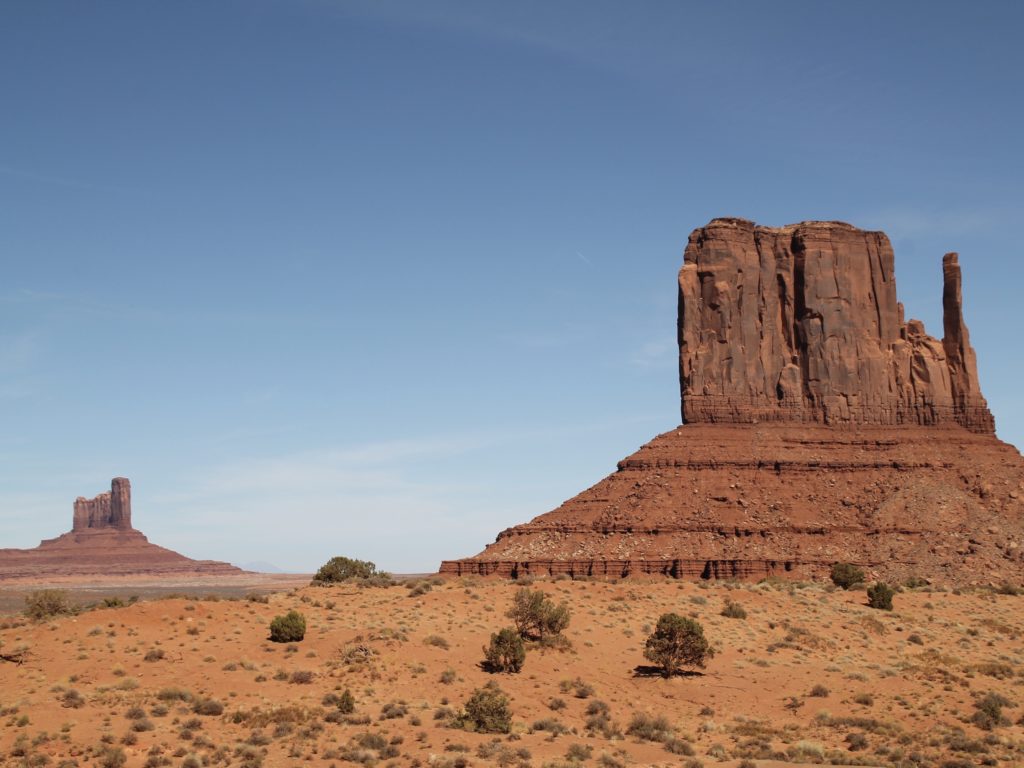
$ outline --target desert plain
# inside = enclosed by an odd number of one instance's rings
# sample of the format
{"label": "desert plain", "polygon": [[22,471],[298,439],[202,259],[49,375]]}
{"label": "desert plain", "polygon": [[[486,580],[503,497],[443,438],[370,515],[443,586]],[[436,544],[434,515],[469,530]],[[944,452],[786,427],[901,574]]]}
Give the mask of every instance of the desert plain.
{"label": "desert plain", "polygon": [[[1024,765],[1024,599],[1013,589],[958,589],[924,584],[897,592],[892,612],[870,608],[862,588],[843,591],[826,582],[542,579],[530,583],[473,577],[409,579],[386,587],[305,585],[247,597],[195,592],[190,596],[162,596],[35,621],[11,611],[0,620],[0,764],[14,766],[465,766],[591,766],[664,765],[781,766],[811,764],[890,766]],[[490,673],[482,663],[491,634],[512,623],[506,615],[517,589],[539,589],[572,611],[564,643],[530,645],[519,673]],[[643,657],[645,638],[666,611],[698,619],[715,652],[704,669],[665,679]],[[491,682],[507,696],[512,717],[510,733],[478,733],[458,725],[466,701]],[[302,612],[308,625],[302,642],[270,642],[269,622],[290,610]],[[352,712],[338,703],[349,692]]]}

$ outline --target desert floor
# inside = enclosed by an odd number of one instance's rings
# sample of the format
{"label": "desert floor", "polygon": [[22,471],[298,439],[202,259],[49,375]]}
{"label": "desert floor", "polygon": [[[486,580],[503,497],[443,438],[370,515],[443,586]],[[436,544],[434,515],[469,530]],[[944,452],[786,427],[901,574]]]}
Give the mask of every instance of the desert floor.
{"label": "desert floor", "polygon": [[[687,765],[776,766],[809,763],[918,766],[1024,765],[1024,597],[986,592],[957,593],[929,587],[898,593],[892,613],[868,608],[863,590],[846,592],[817,584],[742,584],[659,581],[537,581],[531,584],[572,609],[567,651],[532,647],[519,674],[489,674],[480,665],[490,634],[511,623],[504,615],[521,584],[477,579],[432,579],[382,588],[306,586],[251,599],[165,597],[33,623],[18,615],[0,616],[0,652],[16,659],[0,663],[0,766],[158,766],[529,765]],[[643,642],[661,614],[670,611],[698,618],[717,652],[701,673],[668,679],[644,672]],[[492,680],[511,699],[512,733],[495,736],[451,727],[470,694]],[[287,645],[268,641],[269,621],[293,608],[303,613],[309,626],[303,641]],[[353,714],[341,714],[335,701],[347,689],[356,701]],[[744,608],[746,619],[721,615],[728,600]]]}

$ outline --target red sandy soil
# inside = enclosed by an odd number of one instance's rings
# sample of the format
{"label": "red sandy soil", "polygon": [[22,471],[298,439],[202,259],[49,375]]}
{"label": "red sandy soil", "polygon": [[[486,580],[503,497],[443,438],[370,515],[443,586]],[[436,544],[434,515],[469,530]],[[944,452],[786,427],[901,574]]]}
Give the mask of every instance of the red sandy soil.
{"label": "red sandy soil", "polygon": [[[101,747],[124,751],[128,768],[163,765],[312,766],[375,765],[689,765],[737,766],[744,757],[763,767],[818,762],[883,766],[1024,765],[1023,709],[1024,597],[981,591],[959,594],[932,586],[898,593],[892,613],[866,607],[864,591],[843,592],[818,584],[786,582],[738,583],[638,579],[618,582],[549,580],[532,584],[570,607],[569,650],[531,648],[520,674],[490,674],[479,666],[490,634],[511,622],[504,616],[520,583],[467,577],[374,588],[354,586],[304,587],[256,601],[163,599],[33,623],[15,615],[0,624],[1,653],[24,654],[24,663],[0,662],[0,765],[102,766]],[[661,614],[670,611],[698,618],[717,652],[702,673],[669,679],[642,674],[644,639]],[[486,682],[495,681],[511,698],[512,734],[495,737],[449,727],[450,715]],[[680,755],[627,732],[637,712],[666,717]],[[292,608],[303,612],[309,624],[305,639],[292,645],[268,642],[268,622]],[[985,731],[971,721],[978,696],[995,691],[1017,706],[1004,708],[1005,723]],[[166,698],[174,688],[223,704],[222,715],[195,715],[191,702]],[[355,714],[339,723],[324,719],[335,707],[323,698],[347,690],[355,697]],[[612,724],[605,732],[587,728],[588,710],[596,700],[606,703]],[[590,757],[570,764],[565,758],[572,744],[590,748]],[[720,615],[728,600],[744,607],[746,619]],[[863,737],[865,748],[851,751],[851,733]]]}

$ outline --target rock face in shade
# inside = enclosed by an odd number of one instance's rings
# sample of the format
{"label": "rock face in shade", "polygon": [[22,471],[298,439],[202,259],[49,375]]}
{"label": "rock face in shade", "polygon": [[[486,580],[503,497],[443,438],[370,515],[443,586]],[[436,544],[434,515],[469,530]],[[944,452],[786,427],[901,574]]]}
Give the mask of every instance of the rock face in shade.
{"label": "rock face in shade", "polygon": [[943,257],[943,340],[928,337],[920,321],[905,321],[896,295],[892,249],[885,235],[834,222],[809,222],[774,229],[736,219],[717,219],[691,234],[679,280],[679,356],[683,425],[657,437],[618,464],[617,471],[553,511],[505,531],[477,557],[442,562],[442,574],[618,576],[645,573],[697,578],[826,577],[832,563],[846,561],[865,566],[872,578],[901,579],[910,575],[959,583],[1021,583],[1024,566],[1024,460],[1017,450],[994,437],[994,420],[980,391],[975,357],[963,318],[960,269],[956,253]]}
{"label": "rock face in shade", "polygon": [[45,540],[35,549],[0,549],[0,579],[29,579],[92,575],[115,576],[127,575],[168,576],[199,575],[225,575],[243,573],[239,568],[223,562],[193,560],[175,552],[150,543],[145,535],[132,527],[130,483],[127,478],[113,478],[110,492],[104,492],[91,499],[80,497],[74,501],[72,530],[54,539]]}
{"label": "rock face in shade", "polygon": [[700,423],[774,421],[877,425],[956,423],[974,432],[994,433],[994,421],[979,388],[975,358],[962,317],[959,267],[956,253],[944,257],[944,337],[941,342],[927,335],[920,321],[905,322],[896,294],[893,249],[884,233],[863,231],[839,222],[810,222],[778,228],[761,227],[739,219],[717,219],[691,234],[680,273],[678,326],[683,423]]}

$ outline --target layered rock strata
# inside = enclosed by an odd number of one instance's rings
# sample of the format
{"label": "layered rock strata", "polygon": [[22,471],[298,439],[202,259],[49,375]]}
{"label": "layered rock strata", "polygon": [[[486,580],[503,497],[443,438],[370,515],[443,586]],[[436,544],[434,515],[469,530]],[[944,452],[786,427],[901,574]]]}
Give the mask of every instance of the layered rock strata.
{"label": "layered rock strata", "polygon": [[144,575],[150,576],[223,575],[243,573],[239,568],[223,562],[193,560],[173,551],[150,543],[145,535],[132,527],[130,482],[125,478],[114,478],[110,490],[90,499],[79,497],[74,503],[72,530],[56,538],[45,540],[35,549],[0,549],[0,580],[27,579],[94,575],[111,576]]}
{"label": "layered rock strata", "polygon": [[678,334],[683,425],[659,436],[619,463],[616,472],[551,512],[508,530],[476,557],[442,562],[442,574],[620,576],[645,573],[694,578],[824,578],[835,561],[856,562],[876,577],[897,579],[913,575],[962,583],[1020,581],[1024,562],[1024,460],[1015,448],[995,439],[993,418],[980,391],[974,352],[963,320],[960,270],[956,253],[943,258],[944,339],[928,337],[920,321],[905,321],[895,290],[892,249],[885,235],[834,222],[812,222],[772,229],[735,219],[718,219],[691,234],[679,280]]}

